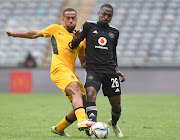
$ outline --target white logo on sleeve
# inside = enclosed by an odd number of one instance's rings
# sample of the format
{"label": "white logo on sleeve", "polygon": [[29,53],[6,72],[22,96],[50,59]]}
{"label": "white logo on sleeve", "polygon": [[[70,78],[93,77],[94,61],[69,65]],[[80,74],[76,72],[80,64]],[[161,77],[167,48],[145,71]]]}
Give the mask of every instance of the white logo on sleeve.
{"label": "white logo on sleeve", "polygon": [[95,30],[91,33],[98,34],[97,30]]}
{"label": "white logo on sleeve", "polygon": [[107,42],[106,38],[102,37],[101,36],[98,40],[98,43],[103,46],[107,43]]}

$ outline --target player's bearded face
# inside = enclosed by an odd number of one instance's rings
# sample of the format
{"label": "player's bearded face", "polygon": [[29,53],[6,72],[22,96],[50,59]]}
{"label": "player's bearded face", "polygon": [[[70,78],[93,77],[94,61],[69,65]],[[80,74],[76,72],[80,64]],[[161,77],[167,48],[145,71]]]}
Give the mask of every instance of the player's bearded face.
{"label": "player's bearded face", "polygon": [[69,12],[65,12],[65,13],[62,20],[63,20],[63,21],[65,25],[65,27],[67,30],[72,32],[76,26],[77,22],[77,17],[75,12],[73,11],[67,11]]}
{"label": "player's bearded face", "polygon": [[105,7],[103,7],[98,14],[99,16],[99,21],[104,24],[106,24],[110,23],[113,15],[113,10],[109,8]]}

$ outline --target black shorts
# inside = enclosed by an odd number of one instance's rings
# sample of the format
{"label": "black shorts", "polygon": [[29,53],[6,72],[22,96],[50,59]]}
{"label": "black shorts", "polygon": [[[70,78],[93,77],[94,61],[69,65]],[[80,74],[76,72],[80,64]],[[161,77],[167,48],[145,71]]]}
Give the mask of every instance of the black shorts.
{"label": "black shorts", "polygon": [[119,76],[115,74],[103,73],[96,72],[92,71],[87,71],[85,87],[86,88],[91,86],[95,88],[97,92],[100,90],[101,85],[102,83],[102,88],[104,96],[112,97],[113,96],[117,96],[121,94],[121,90]]}

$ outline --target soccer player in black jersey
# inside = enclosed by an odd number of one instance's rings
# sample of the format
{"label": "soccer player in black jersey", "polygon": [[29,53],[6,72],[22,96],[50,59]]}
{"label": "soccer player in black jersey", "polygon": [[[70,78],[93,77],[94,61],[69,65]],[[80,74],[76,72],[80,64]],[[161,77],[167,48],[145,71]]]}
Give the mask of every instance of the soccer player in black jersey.
{"label": "soccer player in black jersey", "polygon": [[117,124],[121,114],[121,90],[119,76],[122,78],[121,81],[122,82],[126,81],[124,75],[119,71],[118,67],[116,51],[117,42],[118,42],[119,33],[118,29],[110,25],[109,24],[112,18],[113,14],[113,7],[109,4],[102,5],[98,14],[99,18],[99,21],[88,21],[84,23],[80,30],[75,30],[73,40],[69,44],[70,49],[76,48],[83,39],[86,38],[86,51],[85,49],[86,57],[86,69],[87,73],[85,86],[87,94],[87,106],[86,111],[88,118],[94,120],[92,121],[97,121],[97,116],[96,97],[101,85],[103,90],[104,96],[107,96],[111,105],[111,110],[112,118],[108,122],[113,129],[117,137],[123,137],[123,135]]}

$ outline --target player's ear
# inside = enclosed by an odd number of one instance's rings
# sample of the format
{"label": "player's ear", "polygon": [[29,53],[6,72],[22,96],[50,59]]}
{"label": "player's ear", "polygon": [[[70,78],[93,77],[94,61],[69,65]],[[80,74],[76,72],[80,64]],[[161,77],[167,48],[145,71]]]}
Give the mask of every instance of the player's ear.
{"label": "player's ear", "polygon": [[62,17],[62,21],[64,22],[64,17]]}
{"label": "player's ear", "polygon": [[100,14],[100,10],[98,13],[98,17]]}

